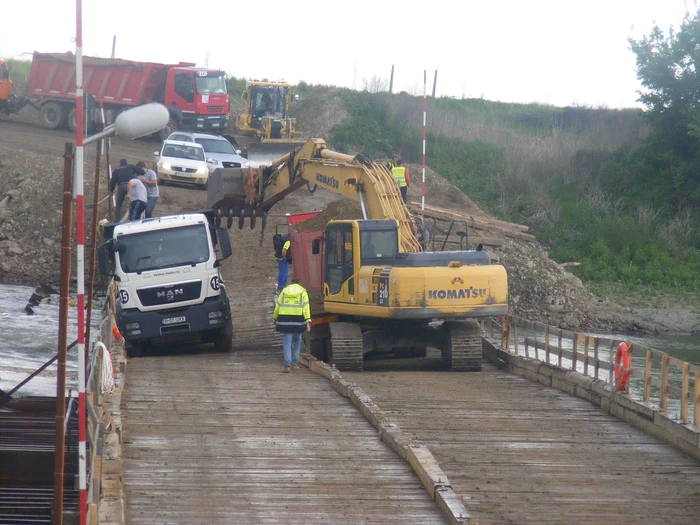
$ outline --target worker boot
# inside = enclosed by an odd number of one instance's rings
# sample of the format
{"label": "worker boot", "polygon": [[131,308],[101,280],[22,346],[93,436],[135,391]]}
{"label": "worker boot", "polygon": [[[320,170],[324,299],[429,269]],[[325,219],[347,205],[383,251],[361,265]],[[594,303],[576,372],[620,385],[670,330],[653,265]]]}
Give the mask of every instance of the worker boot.
{"label": "worker boot", "polygon": [[289,366],[285,366],[283,372],[286,373],[290,373],[291,371],[291,370]]}

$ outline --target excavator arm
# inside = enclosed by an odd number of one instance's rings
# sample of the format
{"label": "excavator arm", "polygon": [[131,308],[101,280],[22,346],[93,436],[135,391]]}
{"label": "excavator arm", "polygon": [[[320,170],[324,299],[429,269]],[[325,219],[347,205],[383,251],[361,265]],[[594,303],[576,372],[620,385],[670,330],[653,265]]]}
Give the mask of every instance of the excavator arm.
{"label": "excavator arm", "polygon": [[256,216],[263,216],[277,203],[293,192],[305,186],[313,190],[320,187],[359,202],[364,218],[376,220],[396,220],[398,225],[399,250],[404,253],[421,251],[421,246],[416,236],[416,225],[412,215],[404,203],[392,176],[384,166],[358,154],[353,156],[329,150],[322,139],[311,139],[299,148],[276,160],[269,166],[255,172],[238,169],[217,169],[209,181],[208,204],[219,216],[238,217],[240,227],[244,217],[251,217],[251,228]]}

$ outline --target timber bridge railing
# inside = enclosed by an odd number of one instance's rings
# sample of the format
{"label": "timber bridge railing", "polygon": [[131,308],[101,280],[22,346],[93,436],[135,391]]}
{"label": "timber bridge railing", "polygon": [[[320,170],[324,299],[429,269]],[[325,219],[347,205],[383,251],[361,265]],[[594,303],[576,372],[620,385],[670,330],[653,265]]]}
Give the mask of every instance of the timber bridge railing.
{"label": "timber bridge railing", "polygon": [[632,354],[629,392],[618,391],[613,372],[616,349],[623,339],[612,339],[564,330],[541,323],[529,321],[510,315],[498,319],[488,319],[481,324],[487,343],[483,348],[490,359],[509,371],[591,401],[610,413],[700,459],[700,366],[672,357],[665,353],[636,343],[632,343]]}

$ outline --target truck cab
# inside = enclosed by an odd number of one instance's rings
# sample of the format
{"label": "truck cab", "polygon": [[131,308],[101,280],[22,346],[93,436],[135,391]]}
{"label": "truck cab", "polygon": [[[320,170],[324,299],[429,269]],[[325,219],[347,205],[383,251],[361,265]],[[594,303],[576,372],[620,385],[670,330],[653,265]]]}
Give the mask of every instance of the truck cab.
{"label": "truck cab", "polygon": [[163,348],[175,342],[214,343],[218,351],[229,351],[232,343],[232,320],[228,298],[219,268],[221,261],[231,255],[231,246],[226,229],[217,227],[206,213],[189,213],[129,222],[108,224],[104,228],[105,243],[100,246],[98,254],[101,273],[112,276],[117,283],[116,312],[117,325],[126,342],[128,355],[137,355],[145,345]]}
{"label": "truck cab", "polygon": [[166,88],[164,94],[164,104],[179,117],[178,127],[182,129],[195,130],[215,130],[224,129],[228,126],[229,112],[229,104],[225,72],[218,70],[209,70],[190,67],[172,67],[167,71]]}

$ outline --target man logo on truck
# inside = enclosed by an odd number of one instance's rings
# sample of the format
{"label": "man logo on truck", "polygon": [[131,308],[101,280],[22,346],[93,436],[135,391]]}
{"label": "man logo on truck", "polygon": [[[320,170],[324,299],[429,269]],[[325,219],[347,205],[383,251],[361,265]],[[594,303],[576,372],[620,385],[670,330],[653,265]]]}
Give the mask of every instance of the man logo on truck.
{"label": "man logo on truck", "polygon": [[176,295],[180,295],[184,294],[184,290],[181,288],[177,289],[173,289],[166,291],[168,292],[162,291],[157,292],[157,297],[160,298],[164,297],[169,301],[173,301]]}

